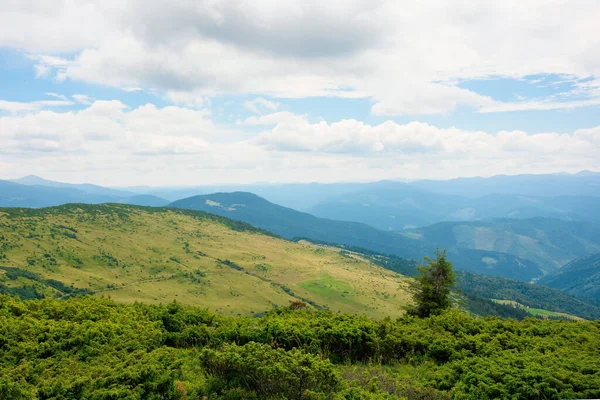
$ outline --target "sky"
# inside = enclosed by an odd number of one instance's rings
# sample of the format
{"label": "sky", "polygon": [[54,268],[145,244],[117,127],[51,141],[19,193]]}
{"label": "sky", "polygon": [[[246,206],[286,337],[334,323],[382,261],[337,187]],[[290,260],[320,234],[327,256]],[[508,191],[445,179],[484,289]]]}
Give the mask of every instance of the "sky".
{"label": "sky", "polygon": [[497,174],[550,173],[600,170],[600,4],[597,0],[413,1],[357,0],[304,1],[290,0],[93,0],[0,0],[0,180],[32,174],[59,181],[117,186],[148,185],[154,186],[265,182],[325,182],[489,176]]}

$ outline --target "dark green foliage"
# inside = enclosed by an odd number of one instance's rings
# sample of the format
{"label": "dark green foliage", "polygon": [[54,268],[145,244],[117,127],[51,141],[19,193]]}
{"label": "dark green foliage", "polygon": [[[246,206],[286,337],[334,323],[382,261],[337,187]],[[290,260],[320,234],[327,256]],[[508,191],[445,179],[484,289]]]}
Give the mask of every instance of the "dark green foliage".
{"label": "dark green foliage", "polygon": [[465,294],[465,305],[468,311],[480,316],[499,316],[503,318],[513,318],[521,320],[533,316],[523,309],[515,307],[511,305],[497,303],[491,300],[478,297],[471,294]]}
{"label": "dark green foliage", "polygon": [[425,256],[426,265],[418,267],[419,274],[411,283],[410,290],[413,294],[414,305],[407,309],[409,314],[423,318],[438,314],[452,306],[451,289],[455,283],[455,275],[452,264],[446,257],[446,251],[441,251],[437,250],[435,260]]}
{"label": "dark green foliage", "polygon": [[558,290],[535,284],[531,284],[499,277],[495,277],[470,273],[462,271],[457,274],[457,287],[465,294],[481,297],[515,301],[529,307],[545,309],[550,311],[566,313],[588,319],[600,319],[600,309],[590,303]]}
{"label": "dark green foliage", "polygon": [[80,295],[93,294],[94,292],[85,288],[76,288],[72,286],[68,286],[61,282],[53,279],[43,279],[33,272],[19,268],[11,267],[6,267],[0,266],[0,269],[5,271],[5,277],[11,280],[16,280],[20,278],[24,278],[30,281],[38,283],[38,288],[34,285],[24,285],[17,287],[9,287],[0,283],[0,294],[8,294],[17,296],[23,299],[40,299],[46,296],[39,291],[40,287],[49,287],[55,290],[57,297],[66,297]]}
{"label": "dark green foliage", "polygon": [[79,297],[63,301],[52,299],[26,301],[0,295],[0,399],[184,399],[216,398],[389,399],[404,396],[417,399],[574,398],[600,398],[600,324],[596,322],[573,322],[530,319],[519,321],[509,319],[473,318],[454,309],[428,318],[405,317],[395,320],[374,321],[368,318],[306,309],[283,308],[269,312],[262,318],[226,317],[202,309],[171,303],[167,305],[119,304],[106,299]]}
{"label": "dark green foliage", "polygon": [[217,259],[217,261],[218,263],[229,267],[239,271],[243,271],[245,269],[236,263],[227,259],[223,260],[221,259]]}
{"label": "dark green foliage", "polygon": [[330,361],[300,350],[294,349],[287,351],[281,348],[275,349],[268,345],[251,342],[242,346],[234,344],[226,344],[219,350],[205,349],[202,355],[202,363],[208,373],[214,377],[210,384],[211,391],[222,393],[234,389],[242,388],[257,395],[257,398],[272,398],[303,399],[307,398],[307,394],[326,396],[331,395],[340,384],[341,380]]}
{"label": "dark green foliage", "polygon": [[39,292],[34,285],[26,285],[14,287],[3,285],[5,284],[0,283],[0,295],[4,294],[7,295],[16,296],[22,299],[28,300],[37,299],[41,299],[45,297],[45,295]]}

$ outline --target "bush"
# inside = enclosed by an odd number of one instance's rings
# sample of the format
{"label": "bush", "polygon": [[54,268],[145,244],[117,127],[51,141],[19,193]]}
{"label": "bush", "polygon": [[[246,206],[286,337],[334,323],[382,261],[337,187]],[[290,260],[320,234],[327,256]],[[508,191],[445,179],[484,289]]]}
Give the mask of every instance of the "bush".
{"label": "bush", "polygon": [[260,398],[272,398],[303,399],[306,393],[329,395],[334,392],[340,383],[340,378],[329,360],[324,360],[317,356],[295,349],[288,351],[281,349],[274,349],[267,345],[252,342],[241,347],[234,344],[226,344],[219,350],[205,349],[202,355],[202,362],[207,371],[213,378],[211,390],[222,393],[228,391],[241,389],[253,392]]}

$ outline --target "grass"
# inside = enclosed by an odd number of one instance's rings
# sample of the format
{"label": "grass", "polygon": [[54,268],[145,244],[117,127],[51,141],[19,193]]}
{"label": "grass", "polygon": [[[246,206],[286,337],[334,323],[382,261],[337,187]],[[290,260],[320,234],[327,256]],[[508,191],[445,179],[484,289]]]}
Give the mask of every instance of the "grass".
{"label": "grass", "polygon": [[504,300],[492,299],[492,301],[503,304],[511,305],[515,307],[521,308],[526,311],[533,316],[540,316],[546,318],[564,318],[572,320],[583,320],[585,319],[576,316],[564,313],[550,311],[548,310],[536,308],[531,308],[523,305],[515,301],[509,300]]}
{"label": "grass", "polygon": [[[71,205],[40,210],[0,209],[0,265],[20,268],[35,273],[42,279],[54,279],[67,285],[92,291],[98,296],[108,296],[118,301],[129,302],[165,303],[176,300],[186,304],[202,306],[214,311],[237,315],[250,315],[299,300],[335,311],[369,315],[376,318],[401,315],[410,297],[402,288],[406,286],[406,277],[377,266],[358,256],[348,256],[336,248],[287,241],[248,226],[200,212],[110,204],[106,205]],[[0,274],[0,284],[8,279]]]}

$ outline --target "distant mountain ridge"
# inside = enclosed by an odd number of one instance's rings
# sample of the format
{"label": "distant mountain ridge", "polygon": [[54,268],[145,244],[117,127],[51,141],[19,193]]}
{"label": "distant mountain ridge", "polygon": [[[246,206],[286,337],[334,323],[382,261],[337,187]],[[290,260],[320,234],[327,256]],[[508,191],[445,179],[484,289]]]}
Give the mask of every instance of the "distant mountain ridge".
{"label": "distant mountain ridge", "polygon": [[539,283],[551,287],[559,289],[576,296],[594,299],[600,304],[600,252],[571,261],[558,270],[553,274],[540,279]]}
{"label": "distant mountain ridge", "polygon": [[[493,195],[523,196],[528,198],[573,197],[600,197],[600,172],[582,171],[576,174],[507,175],[487,177],[460,178],[448,180],[418,180],[410,182],[403,182],[395,180],[384,180],[375,182],[305,183],[242,184],[208,185],[173,188],[165,187],[131,187],[126,190],[155,195],[172,201],[202,194],[242,191],[254,193],[274,203],[321,216],[338,219],[337,217],[321,215],[314,209],[317,205],[358,193],[395,187],[436,194],[462,197],[465,204],[470,199]],[[511,215],[492,215],[496,217],[508,217]],[[446,199],[442,197],[439,203],[443,205]],[[547,214],[529,216],[557,216]],[[429,223],[440,222],[440,219]]]}
{"label": "distant mountain ridge", "polygon": [[[369,250],[419,260],[435,251],[437,244],[420,239],[415,239],[393,232],[382,231],[365,224],[332,220],[320,218],[272,203],[252,193],[236,192],[194,196],[171,203],[170,207],[204,211],[249,223],[287,238],[303,237],[324,242],[365,248]],[[480,273],[509,277],[526,281],[542,275],[543,271],[531,261],[513,255],[492,251],[454,247],[447,250],[450,258],[458,268]]]}
{"label": "distant mountain ridge", "polygon": [[[151,195],[138,195],[134,193],[86,184],[65,184],[58,182],[47,181],[38,177],[30,176],[17,180],[28,183],[24,184],[11,181],[0,180],[0,207],[22,207],[37,208],[55,206],[71,203],[100,204],[113,202],[138,205],[157,206],[164,206],[170,201]],[[41,185],[38,183],[46,183]]]}
{"label": "distant mountain ridge", "polygon": [[407,228],[423,226],[445,221],[471,221],[495,218],[521,218],[548,217],[568,220],[593,221],[600,221],[600,197],[588,196],[536,196],[517,194],[485,194],[480,197],[470,197],[453,194],[440,194],[403,183],[388,182],[375,185],[355,193],[343,195],[320,202],[306,211],[319,217],[367,223],[379,229],[388,230],[401,230]]}
{"label": "distant mountain ridge", "polygon": [[29,175],[24,177],[12,180],[12,182],[29,186],[41,186],[59,188],[67,188],[80,190],[82,192],[88,194],[104,195],[113,196],[121,198],[133,196],[137,194],[133,192],[118,189],[114,189],[97,185],[84,183],[85,184],[75,184],[53,181],[45,179],[35,175]]}
{"label": "distant mountain ridge", "polygon": [[414,238],[420,238],[437,244],[441,247],[448,248],[458,247],[485,250],[491,250],[514,255],[535,262],[543,270],[550,273],[573,259],[585,256],[595,252],[600,252],[600,224],[578,221],[563,221],[555,219],[538,217],[529,219],[497,219],[482,221],[456,222],[442,222],[425,227],[402,231],[400,234]]}

